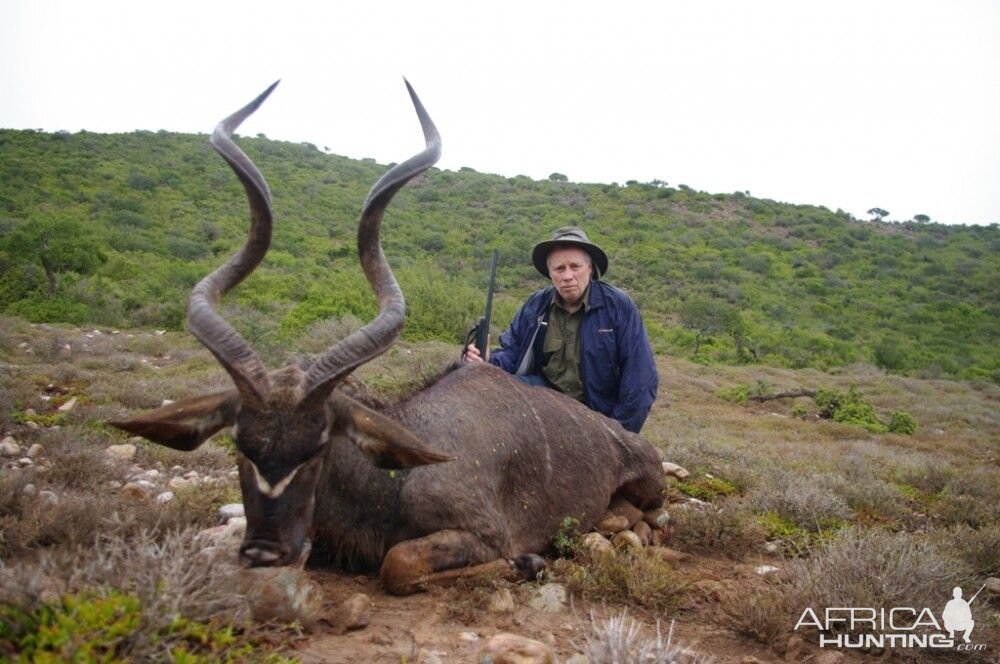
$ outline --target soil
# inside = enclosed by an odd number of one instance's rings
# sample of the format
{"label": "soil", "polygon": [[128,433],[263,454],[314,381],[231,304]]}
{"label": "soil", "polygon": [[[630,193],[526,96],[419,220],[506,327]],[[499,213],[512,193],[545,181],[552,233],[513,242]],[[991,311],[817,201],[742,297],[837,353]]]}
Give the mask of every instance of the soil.
{"label": "soil", "polygon": [[[423,661],[474,662],[476,653],[489,638],[500,633],[509,632],[550,644],[561,662],[582,651],[593,622],[620,614],[622,608],[573,598],[563,610],[549,613],[531,608],[528,604],[538,584],[525,583],[513,587],[514,612],[495,613],[470,601],[471,590],[455,588],[401,597],[386,595],[377,577],[350,575],[332,571],[311,570],[310,574],[324,589],[329,614],[341,602],[359,591],[372,599],[371,622],[367,627],[337,635],[322,621],[300,645],[295,654],[304,664],[323,663],[340,664],[419,662]],[[710,621],[715,608],[710,593],[689,593],[684,603],[666,619],[661,615],[659,629],[665,638],[670,627],[668,618],[675,618],[673,641],[696,653],[700,660],[719,662],[783,662],[782,656],[762,644],[729,631]],[[749,565],[709,559],[686,564],[685,576],[710,580],[724,585],[744,581],[754,573]],[[640,623],[645,637],[656,637],[657,617],[630,609],[628,616]]]}

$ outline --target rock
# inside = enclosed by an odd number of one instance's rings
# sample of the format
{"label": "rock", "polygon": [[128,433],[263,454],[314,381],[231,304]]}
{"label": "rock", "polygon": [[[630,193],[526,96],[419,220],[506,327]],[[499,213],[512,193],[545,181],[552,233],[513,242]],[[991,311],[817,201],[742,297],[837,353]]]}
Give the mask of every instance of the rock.
{"label": "rock", "polygon": [[34,464],[33,460],[29,457],[23,457],[18,460],[18,465],[23,468],[31,466]]}
{"label": "rock", "polygon": [[174,400],[168,399],[163,399],[161,403],[161,407],[164,407],[170,405],[174,403]]}
{"label": "rock", "polygon": [[513,613],[516,608],[512,592],[507,588],[499,588],[492,596],[487,607],[489,612],[498,614],[509,613]]}
{"label": "rock", "polygon": [[160,472],[156,469],[151,469],[145,471],[139,475],[138,479],[142,479],[153,482],[160,477]]}
{"label": "rock", "polygon": [[643,546],[649,546],[652,541],[652,531],[649,525],[641,520],[635,523],[632,527],[632,532],[638,536]]}
{"label": "rock", "polygon": [[28,449],[27,456],[34,459],[39,457],[44,454],[44,449],[41,444],[35,443]]}
{"label": "rock", "polygon": [[218,511],[220,519],[223,523],[227,522],[234,517],[245,517],[245,511],[242,503],[232,503],[221,506]]}
{"label": "rock", "polygon": [[156,490],[156,486],[150,482],[142,480],[127,483],[121,490],[122,495],[136,499],[145,500],[151,498]]}
{"label": "rock", "polygon": [[766,542],[764,546],[765,553],[773,554],[778,554],[781,550],[781,546],[779,542]]}
{"label": "rock", "polygon": [[479,664],[555,664],[557,660],[551,647],[541,642],[517,635],[508,633],[502,633],[490,638],[477,653],[476,660]]}
{"label": "rock", "polygon": [[29,483],[24,485],[22,489],[22,493],[27,496],[32,496],[36,495],[37,491],[36,487],[33,483]]}
{"label": "rock", "polygon": [[616,534],[611,541],[612,546],[621,550],[629,550],[635,552],[641,551],[644,547],[638,535],[631,531],[626,530]]}
{"label": "rock", "polygon": [[800,660],[804,646],[804,640],[796,635],[790,638],[785,649],[784,660],[787,662],[794,662]]}
{"label": "rock", "polygon": [[18,445],[13,437],[7,435],[0,443],[0,456],[7,457],[20,457],[22,453],[21,447]]}
{"label": "rock", "polygon": [[663,472],[667,475],[682,480],[686,479],[689,475],[689,472],[685,469],[678,465],[670,462],[664,461],[662,465]]}
{"label": "rock", "polygon": [[562,584],[554,583],[548,583],[538,588],[529,603],[530,608],[546,613],[554,613],[563,611],[566,608],[568,599],[566,587]]}
{"label": "rock", "polygon": [[764,576],[773,574],[779,572],[780,568],[774,566],[768,565],[760,565],[755,568],[755,572],[759,575]]}
{"label": "rock", "polygon": [[462,632],[459,636],[460,640],[468,642],[473,642],[477,641],[481,638],[477,633],[473,632]]}
{"label": "rock", "polygon": [[627,528],[631,528],[636,523],[642,519],[643,513],[630,502],[624,498],[616,497],[611,502],[609,508],[609,512],[618,516],[622,516],[626,518],[628,522]]}
{"label": "rock", "polygon": [[985,580],[986,589],[991,593],[996,594],[1000,594],[1000,578],[994,577],[990,577]]}
{"label": "rock", "polygon": [[59,504],[59,500],[58,496],[55,492],[48,490],[43,490],[38,492],[38,502],[44,506],[55,506]]}
{"label": "rock", "polygon": [[40,429],[40,425],[36,422],[32,420],[28,420],[30,421],[25,422],[25,427],[26,425],[29,429],[36,430]]}
{"label": "rock", "polygon": [[315,625],[322,616],[323,598],[320,586],[309,578],[305,571],[290,567],[258,567],[241,569],[239,579],[253,618],[258,621],[275,621],[283,623],[298,622],[308,629]]}
{"label": "rock", "polygon": [[645,511],[643,514],[643,521],[648,524],[651,528],[666,528],[670,522],[670,518],[669,514],[663,507]]}
{"label": "rock", "polygon": [[173,477],[168,481],[167,485],[171,490],[178,491],[183,490],[191,486],[191,481],[182,477]]}
{"label": "rock", "polygon": [[119,461],[131,461],[135,456],[137,448],[134,444],[126,443],[127,444],[111,445],[105,449],[105,454],[111,459]]}
{"label": "rock", "polygon": [[747,655],[740,660],[740,664],[764,664],[764,662],[758,658],[751,655]]}
{"label": "rock", "polygon": [[669,563],[675,563],[687,561],[691,558],[691,555],[668,547],[656,547],[651,549],[651,554],[657,556],[662,560]]}
{"label": "rock", "polygon": [[77,397],[74,396],[60,406],[59,406],[57,410],[64,413],[72,410],[76,405],[77,401]]}
{"label": "rock", "polygon": [[24,409],[24,414],[27,416],[33,417],[38,415],[37,411],[33,408],[29,408]]}
{"label": "rock", "polygon": [[[441,658],[448,654],[442,651],[426,650],[422,649],[417,652],[416,664],[443,664],[444,660]],[[391,642],[386,645],[391,645]]]}
{"label": "rock", "polygon": [[611,545],[610,541],[598,532],[592,532],[584,535],[580,541],[581,546],[587,550],[592,555],[596,555],[611,550]]}
{"label": "rock", "polygon": [[606,535],[611,535],[629,529],[628,519],[623,516],[613,514],[609,512],[598,523],[596,527],[597,531]]}
{"label": "rock", "polygon": [[171,491],[166,491],[159,494],[155,497],[155,503],[160,504],[164,504],[169,502],[175,499],[175,494]]}
{"label": "rock", "polygon": [[185,471],[183,467],[178,465],[175,465],[170,468],[169,473],[173,476],[178,475],[182,475]]}
{"label": "rock", "polygon": [[207,545],[216,546],[233,547],[238,546],[242,540],[246,530],[246,519],[243,517],[234,517],[222,525],[205,529],[199,532],[197,537]]}
{"label": "rock", "polygon": [[590,658],[585,655],[581,653],[576,653],[564,661],[563,664],[591,664]]}
{"label": "rock", "polygon": [[331,619],[332,626],[334,633],[339,634],[366,627],[371,622],[371,599],[365,593],[356,593],[337,608]]}
{"label": "rock", "polygon": [[843,661],[844,655],[840,652],[834,652],[825,652],[818,654],[814,660],[813,659],[814,664],[839,664]]}
{"label": "rock", "polygon": [[190,470],[183,475],[183,478],[189,480],[198,479],[199,475],[198,471],[194,470]]}

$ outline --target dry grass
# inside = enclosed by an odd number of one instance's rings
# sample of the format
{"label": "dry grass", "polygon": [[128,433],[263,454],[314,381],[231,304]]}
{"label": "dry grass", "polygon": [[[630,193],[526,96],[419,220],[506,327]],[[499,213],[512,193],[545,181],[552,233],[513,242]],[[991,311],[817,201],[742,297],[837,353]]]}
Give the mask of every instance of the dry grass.
{"label": "dry grass", "polygon": [[658,620],[655,629],[655,635],[649,636],[644,635],[642,625],[629,617],[625,610],[604,620],[598,620],[591,613],[591,631],[585,638],[585,643],[576,646],[588,659],[593,664],[672,664],[680,660],[691,664],[710,663],[712,659],[687,650],[684,646],[673,641],[673,621],[670,625],[665,636]]}
{"label": "dry grass", "polygon": [[555,578],[565,583],[569,590],[587,599],[659,611],[676,604],[679,596],[686,584],[671,568],[669,564],[646,550],[636,552],[621,550],[594,553],[578,550],[573,560],[560,559],[555,561],[551,571]]}

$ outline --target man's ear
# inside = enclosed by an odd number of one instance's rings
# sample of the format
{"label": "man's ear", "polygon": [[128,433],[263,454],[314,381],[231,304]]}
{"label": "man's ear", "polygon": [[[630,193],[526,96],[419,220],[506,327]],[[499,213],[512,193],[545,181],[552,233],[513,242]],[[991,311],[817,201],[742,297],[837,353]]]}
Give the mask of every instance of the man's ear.
{"label": "man's ear", "polygon": [[108,422],[113,426],[170,448],[182,451],[190,451],[195,449],[211,436],[222,428],[233,424],[240,405],[239,393],[235,389],[227,391],[181,400],[129,420]]}
{"label": "man's ear", "polygon": [[336,394],[332,401],[337,420],[344,428],[346,434],[353,444],[365,454],[375,467],[387,469],[396,469],[407,468],[454,460],[454,457],[437,452],[399,423],[365,406],[344,394]]}

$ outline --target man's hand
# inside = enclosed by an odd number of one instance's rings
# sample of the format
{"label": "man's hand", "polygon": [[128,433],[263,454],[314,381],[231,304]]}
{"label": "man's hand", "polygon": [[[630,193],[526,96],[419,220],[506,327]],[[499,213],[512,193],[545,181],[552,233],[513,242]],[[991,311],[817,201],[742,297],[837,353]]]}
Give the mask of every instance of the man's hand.
{"label": "man's hand", "polygon": [[484,362],[484,358],[481,357],[478,348],[473,344],[469,344],[466,348],[464,359],[466,363],[478,363]]}

